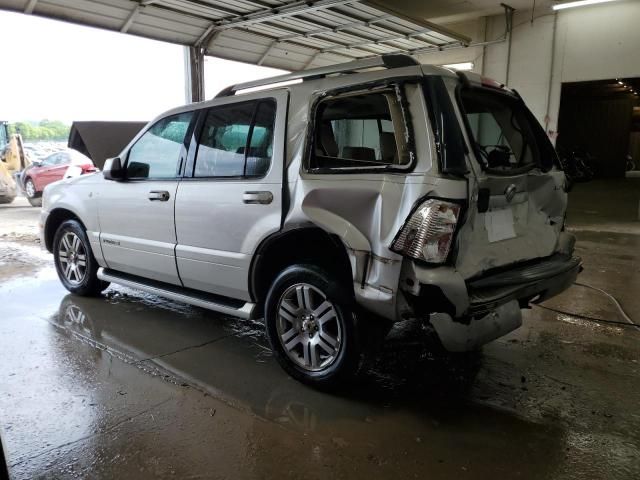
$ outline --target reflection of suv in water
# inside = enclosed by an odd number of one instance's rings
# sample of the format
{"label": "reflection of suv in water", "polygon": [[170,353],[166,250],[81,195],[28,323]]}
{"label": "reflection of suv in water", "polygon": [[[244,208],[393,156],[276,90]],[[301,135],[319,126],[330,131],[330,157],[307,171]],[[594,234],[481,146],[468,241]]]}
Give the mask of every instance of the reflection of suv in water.
{"label": "reflection of suv in water", "polygon": [[395,320],[418,319],[435,332],[445,348],[453,352],[474,349],[520,326],[522,308],[561,292],[575,280],[581,261],[573,256],[574,237],[563,231],[566,204],[565,179],[550,141],[516,92],[481,77],[418,64],[409,56],[390,55],[232,86],[221,92],[214,100],[173,109],[149,124],[118,157],[107,162],[103,174],[62,181],[45,189],[42,216],[44,245],[53,252],[60,279],[68,290],[83,295],[99,293],[113,282],[243,318],[264,315],[268,337],[278,360],[293,377],[317,385],[331,385],[355,372],[368,345]]}

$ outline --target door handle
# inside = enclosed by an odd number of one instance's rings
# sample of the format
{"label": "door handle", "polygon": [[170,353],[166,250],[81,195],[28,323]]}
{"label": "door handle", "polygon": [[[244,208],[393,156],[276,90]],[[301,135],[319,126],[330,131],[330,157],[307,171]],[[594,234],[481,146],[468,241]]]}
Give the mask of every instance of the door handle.
{"label": "door handle", "polygon": [[268,191],[248,191],[243,193],[243,202],[246,204],[270,204],[273,200],[273,194]]}
{"label": "door handle", "polygon": [[168,191],[150,191],[148,197],[149,201],[168,201],[170,197],[170,195]]}

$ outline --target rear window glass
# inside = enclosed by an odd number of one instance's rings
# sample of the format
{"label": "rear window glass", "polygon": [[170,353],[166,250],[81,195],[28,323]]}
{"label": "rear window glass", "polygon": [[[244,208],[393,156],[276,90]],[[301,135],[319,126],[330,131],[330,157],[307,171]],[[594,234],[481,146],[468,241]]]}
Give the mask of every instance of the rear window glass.
{"label": "rear window glass", "polygon": [[531,121],[535,121],[523,107],[519,101],[504,94],[487,92],[472,89],[462,91],[461,97],[465,115],[473,137],[475,149],[483,164],[490,169],[506,171],[539,164],[539,150]]}
{"label": "rear window glass", "polygon": [[351,94],[325,100],[319,103],[316,112],[314,141],[310,165],[311,169],[338,169],[343,170],[369,168],[382,168],[407,165],[410,161],[404,133],[406,128],[402,119],[401,110],[394,91],[386,90],[373,93]]}

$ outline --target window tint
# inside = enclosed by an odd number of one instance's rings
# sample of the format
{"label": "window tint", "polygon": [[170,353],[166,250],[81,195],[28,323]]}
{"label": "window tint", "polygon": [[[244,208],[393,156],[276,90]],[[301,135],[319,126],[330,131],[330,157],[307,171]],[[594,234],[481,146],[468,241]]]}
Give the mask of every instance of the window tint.
{"label": "window tint", "polygon": [[268,170],[272,155],[273,133],[276,107],[274,101],[260,101],[214,107],[207,114],[198,149],[194,172],[194,177],[236,177],[245,176],[260,177],[265,175]]}
{"label": "window tint", "polygon": [[319,104],[316,114],[315,137],[311,165],[311,169],[336,168],[359,168],[384,167],[392,165],[403,165],[409,163],[409,157],[403,134],[406,127],[402,120],[400,108],[394,92],[384,91],[376,93],[349,95],[324,101]]}
{"label": "window tint", "polygon": [[276,104],[270,101],[268,102],[260,102],[257,108],[253,127],[251,135],[249,151],[247,153],[245,175],[251,177],[263,177],[267,172],[270,165],[273,152],[274,127],[276,108]]}
{"label": "window tint", "polygon": [[484,164],[490,168],[505,170],[522,167],[537,163],[538,149],[530,120],[516,99],[511,98],[504,94],[483,92],[470,90],[462,93],[461,98],[469,126],[474,139],[476,148],[479,153]]}
{"label": "window tint", "polygon": [[178,165],[185,138],[193,113],[188,112],[171,116],[159,121],[150,128],[134,145],[129,152],[127,166],[127,178],[149,178],[160,179],[175,178],[177,173]]}

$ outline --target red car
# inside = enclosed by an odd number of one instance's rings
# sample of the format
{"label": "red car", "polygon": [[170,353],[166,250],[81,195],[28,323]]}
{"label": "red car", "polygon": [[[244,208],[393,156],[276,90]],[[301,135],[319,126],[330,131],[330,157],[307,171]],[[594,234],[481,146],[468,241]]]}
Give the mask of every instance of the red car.
{"label": "red car", "polygon": [[[78,174],[96,173],[97,169],[89,158],[74,150],[68,150],[54,153],[39,161],[35,161],[23,171],[21,177],[23,189],[31,205],[36,206],[41,206],[41,196],[45,186],[51,183],[62,179],[66,176],[74,176]],[[73,173],[70,167],[77,167]]]}

